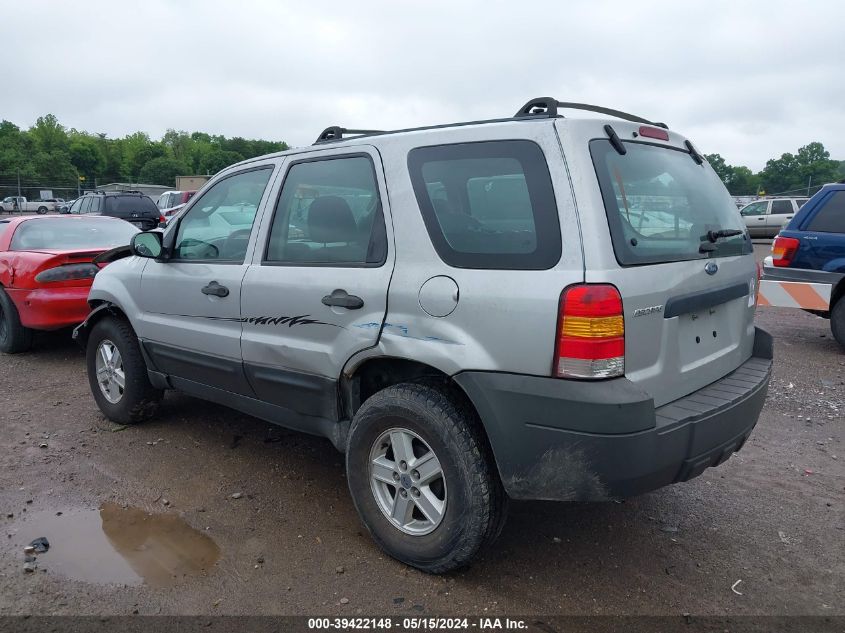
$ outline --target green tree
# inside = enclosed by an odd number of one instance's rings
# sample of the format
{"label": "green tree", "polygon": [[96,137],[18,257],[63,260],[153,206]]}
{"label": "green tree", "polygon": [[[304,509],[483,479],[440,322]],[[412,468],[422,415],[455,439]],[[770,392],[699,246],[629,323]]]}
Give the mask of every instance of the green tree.
{"label": "green tree", "polygon": [[205,174],[214,174],[231,165],[244,160],[245,157],[237,152],[220,150],[221,149],[214,149],[203,158],[199,166],[199,172]]}
{"label": "green tree", "polygon": [[33,139],[37,151],[49,153],[60,151],[66,151],[68,147],[69,141],[67,133],[64,127],[60,124],[55,116],[50,114],[37,118],[35,126],[29,129],[29,133]]}
{"label": "green tree", "polygon": [[70,143],[69,150],[69,158],[71,163],[78,171],[80,175],[84,175],[90,180],[102,176],[103,169],[106,161],[101,149],[96,140],[81,134],[73,137]]}
{"label": "green tree", "polygon": [[185,175],[190,172],[188,166],[174,158],[162,156],[149,160],[140,171],[138,181],[147,184],[156,184],[174,187],[176,176]]}

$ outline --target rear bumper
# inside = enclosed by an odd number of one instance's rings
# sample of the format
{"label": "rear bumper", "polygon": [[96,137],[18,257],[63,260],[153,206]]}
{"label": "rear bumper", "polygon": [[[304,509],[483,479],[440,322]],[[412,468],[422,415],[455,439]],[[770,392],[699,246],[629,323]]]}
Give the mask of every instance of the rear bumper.
{"label": "rear bumper", "polygon": [[509,495],[516,499],[595,500],[629,497],[698,476],[708,467],[719,465],[740,449],[754,428],[765,400],[772,367],[772,340],[769,334],[757,328],[753,356],[733,372],[705,388],[656,409],[649,395],[624,378],[600,382],[583,382],[488,372],[465,372],[454,376],[477,408],[489,436],[503,483]]}
{"label": "rear bumper", "polygon": [[42,288],[29,290],[19,289],[7,289],[6,291],[17,308],[22,325],[29,328],[41,330],[54,330],[79,324],[85,320],[90,310],[87,300],[91,285],[82,287],[70,287],[47,289]]}

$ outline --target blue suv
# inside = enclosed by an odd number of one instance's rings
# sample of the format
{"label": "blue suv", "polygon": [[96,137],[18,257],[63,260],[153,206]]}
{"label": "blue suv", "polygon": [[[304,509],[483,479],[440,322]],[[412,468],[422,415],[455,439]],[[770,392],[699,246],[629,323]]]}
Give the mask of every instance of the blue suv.
{"label": "blue suv", "polygon": [[830,295],[829,310],[821,315],[830,318],[832,333],[839,344],[845,347],[845,276],[845,182],[826,185],[809,200],[775,239],[772,248],[772,256],[765,261],[763,279],[771,281],[805,282],[830,285]]}

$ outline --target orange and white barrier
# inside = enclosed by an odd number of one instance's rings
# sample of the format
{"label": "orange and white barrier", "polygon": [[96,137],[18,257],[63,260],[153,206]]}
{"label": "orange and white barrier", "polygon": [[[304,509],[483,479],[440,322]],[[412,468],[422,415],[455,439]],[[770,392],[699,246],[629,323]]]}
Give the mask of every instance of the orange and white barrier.
{"label": "orange and white barrier", "polygon": [[811,310],[828,311],[829,307],[831,288],[831,284],[760,280],[758,294],[758,306],[798,308]]}

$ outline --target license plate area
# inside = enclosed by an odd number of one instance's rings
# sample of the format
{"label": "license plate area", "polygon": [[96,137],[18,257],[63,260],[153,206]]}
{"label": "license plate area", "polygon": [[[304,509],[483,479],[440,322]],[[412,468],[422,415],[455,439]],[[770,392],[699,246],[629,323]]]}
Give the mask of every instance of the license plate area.
{"label": "license plate area", "polygon": [[724,306],[716,306],[685,314],[679,317],[679,346],[681,365],[684,366],[707,357],[731,345],[731,331],[729,325],[726,321],[729,310]]}

